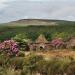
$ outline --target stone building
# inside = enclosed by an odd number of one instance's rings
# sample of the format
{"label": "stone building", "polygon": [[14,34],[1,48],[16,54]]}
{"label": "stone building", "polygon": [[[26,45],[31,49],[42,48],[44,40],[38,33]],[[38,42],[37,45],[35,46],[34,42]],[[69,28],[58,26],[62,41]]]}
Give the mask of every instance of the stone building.
{"label": "stone building", "polygon": [[51,47],[50,42],[46,40],[45,36],[41,34],[35,41],[35,42],[30,43],[29,46],[30,50],[35,50],[33,51],[40,50],[47,50],[51,49]]}

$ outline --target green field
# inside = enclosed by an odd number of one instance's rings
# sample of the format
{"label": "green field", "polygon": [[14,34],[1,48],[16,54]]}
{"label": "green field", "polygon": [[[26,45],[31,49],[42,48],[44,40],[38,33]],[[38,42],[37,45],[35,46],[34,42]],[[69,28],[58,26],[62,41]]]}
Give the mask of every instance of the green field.
{"label": "green field", "polygon": [[54,36],[59,35],[61,37],[66,38],[71,36],[75,36],[75,24],[69,25],[63,25],[65,24],[61,25],[49,26],[44,25],[46,26],[23,26],[19,25],[21,26],[16,25],[18,26],[15,26],[11,25],[13,26],[9,25],[10,26],[6,25],[1,25],[0,28],[0,39],[1,41],[12,38],[13,37],[17,35],[18,34],[23,34],[27,35],[28,38],[34,40],[41,34],[44,34],[47,39],[47,40],[51,40]]}
{"label": "green field", "polygon": [[[62,37],[64,38],[72,36],[75,36],[75,22],[74,21],[70,21],[58,20],[44,20],[34,19],[36,20],[33,19],[31,20],[20,20],[8,23],[0,24],[0,39],[1,41],[12,38],[13,37],[19,34],[23,34],[24,36],[24,34],[30,39],[35,40],[40,34],[44,34],[48,41],[49,40],[50,40],[57,35],[61,34],[60,35],[60,36],[63,35]],[[42,25],[43,24],[45,25]]]}

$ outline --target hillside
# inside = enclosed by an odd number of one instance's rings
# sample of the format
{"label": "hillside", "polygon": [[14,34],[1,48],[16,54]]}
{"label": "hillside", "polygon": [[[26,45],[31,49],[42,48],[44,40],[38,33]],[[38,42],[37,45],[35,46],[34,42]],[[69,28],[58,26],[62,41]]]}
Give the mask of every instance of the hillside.
{"label": "hillside", "polygon": [[15,36],[19,34],[23,34],[27,36],[28,38],[33,40],[34,41],[40,34],[44,34],[47,39],[48,40],[52,39],[57,33],[58,35],[63,37],[65,39],[71,36],[75,36],[75,22],[74,21],[70,21],[58,20],[51,20],[43,19],[45,20],[39,19],[23,19],[21,20],[13,21],[8,23],[0,24],[0,41],[7,40],[5,39],[10,39]]}
{"label": "hillside", "polygon": [[19,20],[11,22],[10,23],[14,24],[18,24],[31,25],[57,25],[57,22],[55,21],[53,21],[45,19],[23,19]]}
{"label": "hillside", "polygon": [[75,24],[75,22],[74,21],[70,21],[60,20],[55,20],[43,19],[22,19],[20,20],[14,21],[2,24],[3,25],[8,25],[13,26],[11,25],[16,26],[23,26],[36,25],[34,26],[39,25],[46,25],[50,26],[61,25],[70,25]]}

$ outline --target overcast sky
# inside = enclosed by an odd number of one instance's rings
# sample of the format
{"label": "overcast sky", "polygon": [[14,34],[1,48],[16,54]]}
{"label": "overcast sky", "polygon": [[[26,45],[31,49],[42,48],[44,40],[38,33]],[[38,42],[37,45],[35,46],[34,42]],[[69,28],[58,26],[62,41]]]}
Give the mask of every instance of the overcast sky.
{"label": "overcast sky", "polygon": [[68,20],[75,21],[75,0],[0,0],[0,23],[12,21],[20,19],[34,19],[36,18],[41,19],[39,18],[44,19],[55,19],[64,20]]}

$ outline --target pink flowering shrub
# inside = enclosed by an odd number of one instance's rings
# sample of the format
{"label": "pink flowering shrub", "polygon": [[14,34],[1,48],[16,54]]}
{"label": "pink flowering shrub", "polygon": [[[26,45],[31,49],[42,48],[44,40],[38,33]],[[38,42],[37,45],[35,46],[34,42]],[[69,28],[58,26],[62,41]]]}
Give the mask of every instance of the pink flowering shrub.
{"label": "pink flowering shrub", "polygon": [[16,55],[18,52],[19,51],[17,43],[13,40],[7,40],[1,43],[0,44],[0,51],[1,53],[5,53],[9,55]]}
{"label": "pink flowering shrub", "polygon": [[57,38],[55,40],[54,38],[51,42],[51,45],[55,48],[59,48],[64,47],[65,44],[61,39]]}

